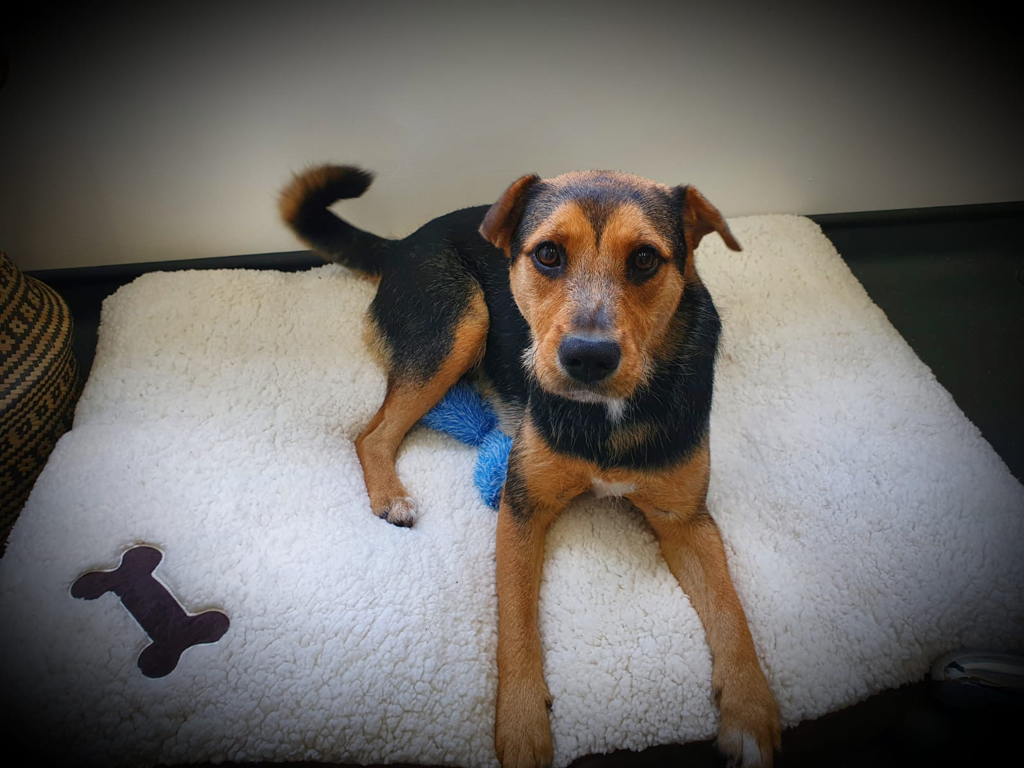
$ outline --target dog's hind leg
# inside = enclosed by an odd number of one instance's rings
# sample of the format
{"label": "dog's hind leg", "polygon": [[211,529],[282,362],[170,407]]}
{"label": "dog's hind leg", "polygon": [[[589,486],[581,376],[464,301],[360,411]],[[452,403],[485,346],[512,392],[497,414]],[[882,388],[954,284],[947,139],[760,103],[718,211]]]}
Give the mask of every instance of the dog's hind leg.
{"label": "dog's hind leg", "polygon": [[[417,333],[405,336],[396,346],[394,334],[382,342],[388,353],[388,386],[383,404],[356,441],[356,449],[362,466],[373,513],[396,526],[410,527],[416,519],[416,508],[397,475],[395,463],[398,449],[406,434],[482,356],[487,333],[489,317],[482,293],[477,286],[448,334],[435,331],[430,339],[416,339]],[[421,347],[437,345],[439,336],[445,349],[439,356],[441,364],[432,366],[426,376],[421,368],[402,366],[403,348],[417,345]],[[411,348],[408,355],[417,356]]]}

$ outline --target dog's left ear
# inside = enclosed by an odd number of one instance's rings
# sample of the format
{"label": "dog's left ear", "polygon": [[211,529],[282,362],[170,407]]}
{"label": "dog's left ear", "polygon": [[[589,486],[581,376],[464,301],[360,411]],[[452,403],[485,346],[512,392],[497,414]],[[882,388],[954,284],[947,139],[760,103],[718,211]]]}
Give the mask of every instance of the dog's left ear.
{"label": "dog's left ear", "polygon": [[689,247],[692,254],[703,237],[716,231],[731,250],[741,252],[742,248],[731,232],[722,215],[697,189],[691,186],[675,187],[676,196],[682,209],[683,225]]}
{"label": "dog's left ear", "polygon": [[541,179],[533,173],[521,177],[513,183],[491,207],[485,216],[479,230],[480,234],[496,247],[505,251],[506,256],[510,256],[510,250],[512,235],[522,216],[525,205],[525,194],[530,187]]}

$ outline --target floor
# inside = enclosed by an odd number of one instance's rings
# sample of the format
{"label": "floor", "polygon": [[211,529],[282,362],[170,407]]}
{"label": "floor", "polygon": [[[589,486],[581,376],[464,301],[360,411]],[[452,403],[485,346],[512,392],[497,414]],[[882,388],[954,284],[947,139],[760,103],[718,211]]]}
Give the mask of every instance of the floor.
{"label": "floor", "polygon": [[[999,454],[1016,477],[1024,482],[1024,253],[1018,233],[1024,228],[1024,203],[811,217],[819,224],[878,305]],[[987,709],[957,709],[938,702],[924,681],[875,696],[855,706],[785,731],[780,766],[877,766],[994,764],[1003,755],[1003,745],[1021,721],[1024,709],[993,705]],[[322,262],[303,252],[155,264],[126,265],[36,273],[64,296],[75,318],[75,349],[85,374],[91,368],[102,299],[142,273],[156,270],[240,267],[301,270]],[[576,768],[685,764],[698,767],[722,765],[710,741],[579,759]]]}

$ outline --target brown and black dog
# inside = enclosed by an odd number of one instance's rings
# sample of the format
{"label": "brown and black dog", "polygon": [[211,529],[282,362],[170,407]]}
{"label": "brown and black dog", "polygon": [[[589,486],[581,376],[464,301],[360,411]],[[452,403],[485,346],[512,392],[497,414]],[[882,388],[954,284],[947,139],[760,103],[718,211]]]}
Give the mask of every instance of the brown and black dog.
{"label": "brown and black dog", "polygon": [[406,433],[464,375],[481,379],[498,401],[520,411],[497,521],[498,662],[495,745],[502,766],[545,766],[553,757],[537,613],[545,535],[553,519],[573,498],[587,491],[624,497],[640,509],[658,537],[663,555],[703,623],[713,658],[712,692],[722,714],[718,745],[733,764],[768,766],[781,742],[778,710],[756,655],[746,618],[732,583],[719,531],[706,506],[710,464],[708,430],[720,320],[694,265],[694,251],[704,236],[716,231],[733,251],[741,249],[719,212],[693,186],[670,187],[616,172],[578,172],[545,180],[530,174],[515,181],[492,206],[469,208],[437,218],[403,240],[387,240],[355,228],[327,210],[334,201],[361,196],[372,176],[356,167],[324,165],[295,176],[280,197],[280,214],[297,235],[323,256],[380,279],[367,324],[388,374],[384,403],[356,442],[373,513],[396,526],[412,526],[416,508],[395,472],[396,453]]}

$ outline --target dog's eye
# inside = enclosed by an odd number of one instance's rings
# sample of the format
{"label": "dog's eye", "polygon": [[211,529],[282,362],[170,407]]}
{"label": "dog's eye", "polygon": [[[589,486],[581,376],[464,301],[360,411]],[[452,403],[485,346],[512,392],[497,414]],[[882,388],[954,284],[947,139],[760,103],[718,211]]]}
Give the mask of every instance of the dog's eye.
{"label": "dog's eye", "polygon": [[650,272],[659,262],[659,257],[657,251],[653,248],[649,246],[643,246],[633,253],[631,264],[633,270],[638,273]]}
{"label": "dog's eye", "polygon": [[543,242],[534,250],[534,256],[537,262],[544,267],[551,269],[559,267],[562,262],[562,256],[558,246],[551,242]]}

